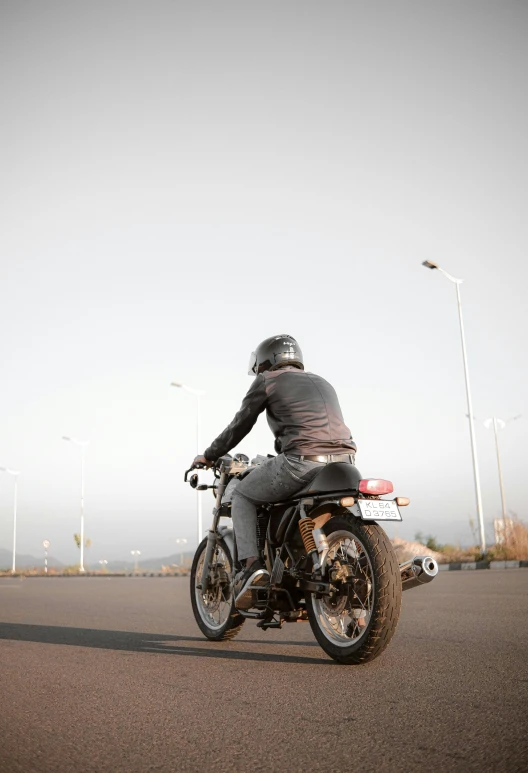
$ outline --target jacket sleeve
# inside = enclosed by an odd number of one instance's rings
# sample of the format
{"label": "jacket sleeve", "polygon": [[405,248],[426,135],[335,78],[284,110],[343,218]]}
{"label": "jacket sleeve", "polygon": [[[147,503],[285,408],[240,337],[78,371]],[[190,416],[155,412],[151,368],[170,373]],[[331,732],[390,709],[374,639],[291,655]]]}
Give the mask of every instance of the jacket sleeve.
{"label": "jacket sleeve", "polygon": [[244,399],[240,409],[227,427],[204,452],[204,456],[211,461],[215,461],[236,446],[250,431],[256,422],[258,417],[266,408],[267,396],[264,376],[260,374],[255,379]]}

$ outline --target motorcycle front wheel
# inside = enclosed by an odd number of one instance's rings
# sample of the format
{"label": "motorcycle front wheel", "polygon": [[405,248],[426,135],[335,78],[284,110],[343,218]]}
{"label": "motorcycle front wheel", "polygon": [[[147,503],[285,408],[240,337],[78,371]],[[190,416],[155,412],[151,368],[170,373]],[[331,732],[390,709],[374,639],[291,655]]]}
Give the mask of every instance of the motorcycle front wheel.
{"label": "motorcycle front wheel", "polygon": [[206,592],[198,587],[201,581],[207,545],[207,537],[198,546],[193,561],[190,579],[190,591],[192,608],[197,623],[204,636],[213,641],[219,641],[232,639],[238,634],[245,620],[243,616],[239,614],[235,607],[232,587],[233,561],[227,544],[221,539],[217,541],[213,554],[210,581]]}
{"label": "motorcycle front wheel", "polygon": [[332,570],[348,575],[346,582],[335,584],[341,592],[332,598],[307,593],[306,602],[309,621],[313,632],[319,644],[326,653],[339,663],[349,665],[366,663],[379,656],[389,643],[396,630],[401,606],[401,579],[398,563],[390,541],[381,527],[375,523],[365,523],[357,518],[344,516],[333,517],[324,527],[330,547],[325,560],[327,578]]}

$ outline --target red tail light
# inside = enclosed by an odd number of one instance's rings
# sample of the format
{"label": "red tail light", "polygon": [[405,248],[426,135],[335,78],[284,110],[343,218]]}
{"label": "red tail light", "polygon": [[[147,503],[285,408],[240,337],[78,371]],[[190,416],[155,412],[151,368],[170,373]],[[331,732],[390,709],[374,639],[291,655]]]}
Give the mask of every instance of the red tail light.
{"label": "red tail light", "polygon": [[365,480],[361,480],[359,484],[359,491],[365,494],[376,495],[388,494],[393,492],[393,485],[390,481],[378,479],[367,479]]}

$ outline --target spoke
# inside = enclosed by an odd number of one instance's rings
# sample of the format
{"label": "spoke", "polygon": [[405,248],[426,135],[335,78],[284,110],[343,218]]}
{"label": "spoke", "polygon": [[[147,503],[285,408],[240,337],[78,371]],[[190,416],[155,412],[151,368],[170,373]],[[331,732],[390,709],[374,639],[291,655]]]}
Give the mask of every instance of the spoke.
{"label": "spoke", "polygon": [[[214,567],[213,574],[214,582],[209,588],[207,593],[201,593],[196,587],[196,598],[201,609],[201,613],[204,620],[214,627],[220,627],[224,624],[228,617],[231,609],[231,601],[225,598],[225,586],[220,584],[220,575],[223,569],[229,577],[232,569],[226,554],[221,548],[217,546],[213,555],[212,563]],[[196,579],[200,578],[203,571],[205,556],[203,552],[199,560],[196,572]]]}
{"label": "spoke", "polygon": [[317,602],[319,610],[318,615],[322,626],[326,631],[329,638],[344,644],[356,640],[364,634],[364,626],[360,626],[359,619],[354,613],[358,612],[365,616],[367,623],[372,611],[374,585],[370,561],[363,545],[358,539],[343,534],[330,539],[330,547],[325,561],[329,567],[333,562],[339,561],[351,567],[354,575],[361,584],[367,583],[360,589],[350,588],[345,597],[340,596],[334,606],[327,600],[322,599]]}
{"label": "spoke", "polygon": [[366,608],[365,606],[357,594],[355,592],[355,598],[361,605],[362,610],[365,610],[366,612]]}

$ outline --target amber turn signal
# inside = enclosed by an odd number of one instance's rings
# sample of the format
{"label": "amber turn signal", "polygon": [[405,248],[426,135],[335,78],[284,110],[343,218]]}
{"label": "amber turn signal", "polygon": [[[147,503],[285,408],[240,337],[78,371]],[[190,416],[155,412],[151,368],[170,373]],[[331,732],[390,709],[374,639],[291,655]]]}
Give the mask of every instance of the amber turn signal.
{"label": "amber turn signal", "polygon": [[402,506],[406,506],[410,504],[410,499],[406,497],[397,497],[395,500],[397,505],[401,507]]}
{"label": "amber turn signal", "polygon": [[345,497],[340,500],[340,505],[344,507],[350,507],[354,505],[356,500],[352,497]]}

